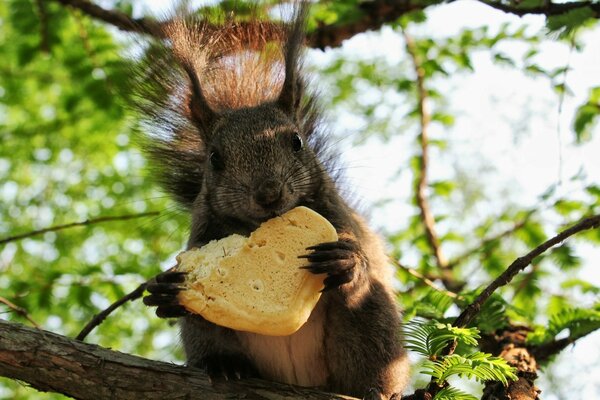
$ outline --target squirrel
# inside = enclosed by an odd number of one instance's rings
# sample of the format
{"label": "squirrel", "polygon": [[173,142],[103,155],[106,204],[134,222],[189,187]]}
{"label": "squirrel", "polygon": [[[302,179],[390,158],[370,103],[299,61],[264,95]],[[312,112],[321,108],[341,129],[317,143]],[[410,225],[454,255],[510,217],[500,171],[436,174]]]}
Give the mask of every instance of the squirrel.
{"label": "squirrel", "polygon": [[409,379],[409,359],[402,346],[400,314],[393,294],[391,270],[380,239],[340,194],[335,176],[337,156],[329,150],[316,96],[308,90],[302,64],[307,4],[295,5],[291,22],[266,22],[255,18],[240,23],[229,19],[219,27],[192,17],[176,18],[163,25],[163,41],[148,48],[139,74],[136,101],[150,131],[145,142],[145,150],[165,189],[177,202],[191,213],[191,233],[186,247],[200,247],[210,241],[234,234],[248,235],[266,220],[301,205],[311,208],[329,220],[338,232],[339,241],[307,248],[306,268],[314,274],[325,274],[323,294],[305,325],[291,336],[275,337],[233,330],[216,325],[186,311],[176,300],[184,278],[181,272],[167,271],[157,276],[147,288],[150,294],[144,298],[145,305],[157,307],[156,314],[162,318],[180,317],[181,336],[188,365],[203,368],[212,379],[235,379],[256,377],[285,383],[316,387],[343,394],[371,399],[399,398]]}

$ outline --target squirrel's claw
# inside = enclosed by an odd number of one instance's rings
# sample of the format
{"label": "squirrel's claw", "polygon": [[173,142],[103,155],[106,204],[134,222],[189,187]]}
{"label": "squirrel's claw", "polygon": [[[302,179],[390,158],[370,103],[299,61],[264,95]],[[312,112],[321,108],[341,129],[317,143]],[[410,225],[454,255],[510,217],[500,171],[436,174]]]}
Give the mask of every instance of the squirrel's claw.
{"label": "squirrel's claw", "polygon": [[204,357],[200,364],[201,367],[205,369],[207,373],[212,380],[229,380],[259,377],[258,371],[254,365],[246,356],[239,354],[214,354]]}
{"label": "squirrel's claw", "polygon": [[307,250],[313,250],[309,254],[298,256],[309,261],[308,265],[300,268],[306,269],[315,274],[321,274],[325,273],[329,276],[325,277],[323,292],[333,289],[350,282],[354,279],[355,269],[357,262],[357,258],[358,246],[353,242],[346,240],[342,240],[335,242],[330,242],[308,247]]}
{"label": "squirrel's claw", "polygon": [[146,289],[151,294],[144,297],[143,301],[145,305],[157,307],[156,311],[156,315],[161,318],[177,318],[190,314],[178,301],[177,294],[184,288],[180,285],[185,279],[185,273],[177,271],[169,270],[158,275],[148,282]]}

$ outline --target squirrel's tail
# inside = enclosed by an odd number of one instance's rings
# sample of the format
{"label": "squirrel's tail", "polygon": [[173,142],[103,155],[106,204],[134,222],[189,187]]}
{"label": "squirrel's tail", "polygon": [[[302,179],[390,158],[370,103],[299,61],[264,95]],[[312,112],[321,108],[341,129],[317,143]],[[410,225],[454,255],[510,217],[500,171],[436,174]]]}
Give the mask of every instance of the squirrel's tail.
{"label": "squirrel's tail", "polygon": [[265,21],[253,16],[239,22],[230,17],[220,19],[225,21],[217,24],[189,16],[173,18],[162,24],[164,39],[148,48],[138,70],[134,93],[134,104],[144,117],[144,130],[148,133],[144,144],[151,161],[151,165],[162,166],[156,170],[164,187],[183,205],[190,206],[200,190],[206,154],[205,141],[210,124],[204,123],[223,111],[276,102],[284,109],[297,112],[299,124],[313,126],[317,119],[315,103],[303,93],[305,85],[301,71],[301,56],[304,39],[304,28],[308,5],[307,1],[297,1],[294,6],[292,23]]}

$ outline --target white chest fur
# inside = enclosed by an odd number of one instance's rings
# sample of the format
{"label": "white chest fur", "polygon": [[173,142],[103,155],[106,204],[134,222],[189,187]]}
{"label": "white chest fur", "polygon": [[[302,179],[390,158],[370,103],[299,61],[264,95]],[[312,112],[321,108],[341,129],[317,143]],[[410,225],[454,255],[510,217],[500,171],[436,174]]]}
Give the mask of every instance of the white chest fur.
{"label": "white chest fur", "polygon": [[325,361],[323,347],[323,323],[324,317],[320,303],[313,311],[307,322],[296,332],[289,336],[267,336],[244,332],[238,332],[240,340],[250,359],[254,361],[261,374],[265,378],[285,383],[306,386],[322,386],[326,384],[328,373]]}

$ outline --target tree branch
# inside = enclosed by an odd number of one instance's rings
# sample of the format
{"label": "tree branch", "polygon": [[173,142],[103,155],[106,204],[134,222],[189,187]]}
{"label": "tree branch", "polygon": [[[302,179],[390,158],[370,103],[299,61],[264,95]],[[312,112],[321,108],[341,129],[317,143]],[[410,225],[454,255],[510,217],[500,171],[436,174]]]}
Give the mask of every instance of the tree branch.
{"label": "tree branch", "polygon": [[420,127],[419,141],[421,149],[421,153],[419,157],[419,170],[417,176],[415,187],[415,196],[417,205],[420,211],[421,219],[427,241],[436,261],[437,266],[440,271],[440,278],[445,287],[449,290],[455,292],[460,291],[462,285],[456,282],[448,263],[447,259],[442,251],[440,241],[436,231],[435,220],[427,198],[428,181],[427,177],[429,161],[429,128],[431,117],[428,105],[428,95],[425,86],[425,73],[414,40],[404,29],[402,32],[405,40],[407,52],[411,58],[416,76],[417,93],[419,121]]}
{"label": "tree branch", "polygon": [[527,214],[522,220],[516,223],[511,227],[495,235],[485,238],[477,245],[467,250],[461,254],[450,260],[448,264],[450,268],[454,267],[461,264],[474,254],[486,247],[490,244],[511,235],[523,227],[528,221],[531,216],[536,210],[530,210]]}
{"label": "tree branch", "polygon": [[530,330],[529,328],[520,326],[510,326],[503,330],[487,337],[483,336],[481,345],[482,351],[489,352],[505,359],[507,363],[516,369],[517,381],[510,381],[506,387],[500,382],[494,381],[486,382],[481,400],[513,399],[524,400],[539,400],[539,389],[535,386],[535,382],[539,366],[535,357],[526,346],[526,338]]}
{"label": "tree branch", "polygon": [[430,279],[413,268],[405,266],[395,259],[390,257],[391,262],[398,268],[404,271],[418,279],[426,285],[437,291],[446,295],[454,299],[461,298],[458,294],[444,289],[439,287]]}
{"label": "tree branch", "polygon": [[46,53],[50,53],[50,47],[48,27],[48,15],[45,2],[42,0],[36,0],[36,5],[39,17],[40,25],[40,48],[42,52]]}
{"label": "tree branch", "polygon": [[0,239],[0,245],[2,245],[14,241],[20,240],[49,232],[53,232],[74,227],[84,226],[111,221],[123,221],[133,219],[159,215],[161,212],[156,211],[152,212],[148,212],[136,214],[128,214],[117,216],[106,216],[93,219],[88,219],[83,221],[54,226],[38,230],[36,230]]}
{"label": "tree branch", "polygon": [[61,4],[78,10],[91,17],[108,23],[123,31],[147,34],[158,37],[162,37],[161,23],[153,19],[147,18],[133,18],[117,9],[109,10],[99,6],[87,0],[53,0]]}
{"label": "tree branch", "polygon": [[556,3],[548,1],[543,3],[544,5],[536,7],[520,7],[513,5],[500,2],[484,0],[477,0],[491,7],[507,13],[514,14],[518,16],[522,16],[530,14],[539,14],[547,16],[554,16],[564,14],[570,11],[589,7],[594,13],[594,18],[600,18],[600,3],[596,2],[578,1],[574,2]]}
{"label": "tree branch", "polygon": [[553,341],[536,346],[530,346],[530,351],[536,358],[539,364],[542,364],[550,360],[550,358],[558,354],[568,346],[596,331],[592,331],[582,335],[573,337],[569,336],[569,337]]}
{"label": "tree branch", "polygon": [[524,256],[517,259],[497,278],[489,285],[485,288],[475,301],[465,308],[455,321],[454,326],[463,327],[469,324],[476,316],[484,303],[485,303],[495,290],[509,283],[514,277],[518,273],[525,268],[532,262],[534,258],[540,255],[550,248],[560,243],[575,234],[585,230],[597,228],[600,224],[600,214],[584,219],[534,249]]}
{"label": "tree branch", "polygon": [[133,301],[140,298],[143,294],[149,281],[146,281],[138,286],[137,288],[119,299],[110,305],[110,306],[94,316],[86,325],[76,337],[76,340],[83,341],[87,336],[94,328],[102,323],[111,313],[122,305],[129,301]]}
{"label": "tree branch", "polygon": [[259,400],[280,400],[305,399],[314,400],[337,399],[352,399],[349,397],[330,394],[313,389],[256,380],[217,382],[211,384],[204,372],[198,369],[150,360],[109,350],[101,347],[80,342],[46,331],[37,330],[0,320],[0,375],[25,382],[38,390],[61,393],[81,400],[138,399],[142,400],[187,399],[220,400],[239,398]]}
{"label": "tree branch", "polygon": [[[382,25],[395,21],[403,15],[413,11],[422,10],[435,5],[451,3],[455,0],[436,0],[432,1],[406,0],[375,0],[367,2],[360,3],[359,7],[363,13],[360,17],[349,22],[327,25],[321,24],[313,31],[308,34],[308,45],[313,48],[324,49],[328,47],[339,47],[343,41],[357,34],[367,31],[380,29]],[[109,10],[101,7],[87,0],[53,0],[66,6],[77,9],[91,17],[108,23],[123,31],[140,33],[158,37],[163,36],[161,27],[163,23],[150,18],[133,18],[118,10]],[[547,16],[560,15],[575,9],[588,7],[593,10],[595,18],[600,18],[600,3],[584,2],[555,3],[549,2],[540,7],[522,8],[504,3],[485,0],[478,0],[482,3],[499,10],[521,16],[528,14],[542,14]]]}

